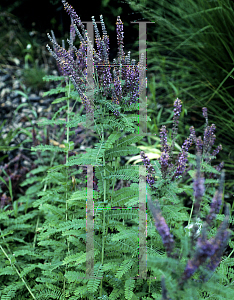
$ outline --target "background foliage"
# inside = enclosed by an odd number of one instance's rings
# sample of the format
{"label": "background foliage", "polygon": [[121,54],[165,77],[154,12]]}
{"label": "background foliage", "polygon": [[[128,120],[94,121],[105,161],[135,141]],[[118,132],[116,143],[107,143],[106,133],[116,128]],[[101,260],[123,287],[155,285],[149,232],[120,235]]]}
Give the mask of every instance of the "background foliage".
{"label": "background foliage", "polygon": [[[217,139],[221,142],[223,149],[220,159],[224,161],[227,174],[225,186],[231,203],[233,202],[233,172],[234,162],[233,141],[234,127],[233,70],[233,46],[234,18],[233,1],[226,0],[212,1],[193,0],[183,1],[151,1],[143,0],[141,1],[127,1],[132,9],[141,13],[147,21],[155,22],[155,25],[147,25],[147,59],[149,79],[149,114],[153,120],[157,118],[159,110],[157,105],[165,107],[172,105],[172,99],[178,97],[183,100],[184,118],[184,125],[179,128],[183,137],[188,129],[191,121],[195,122],[198,132],[202,132],[202,125],[198,116],[203,106],[208,108],[210,121],[217,126]],[[151,132],[157,133],[157,126],[149,128]],[[162,119],[166,120],[167,114],[163,114]]]}

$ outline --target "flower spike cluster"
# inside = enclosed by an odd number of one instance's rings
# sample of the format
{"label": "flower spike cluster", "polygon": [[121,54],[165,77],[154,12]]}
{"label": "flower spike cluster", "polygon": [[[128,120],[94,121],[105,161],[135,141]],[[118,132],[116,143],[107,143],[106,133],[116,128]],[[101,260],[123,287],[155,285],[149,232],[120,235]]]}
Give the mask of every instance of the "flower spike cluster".
{"label": "flower spike cluster", "polygon": [[[220,145],[213,151],[211,155],[209,153],[214,143],[215,139],[214,131],[215,129],[215,125],[208,126],[208,120],[207,107],[202,109],[204,118],[206,119],[206,126],[204,134],[204,140],[201,139],[201,137],[196,137],[196,133],[193,126],[190,127],[190,133],[189,137],[185,139],[180,152],[175,160],[175,163],[173,164],[172,152],[174,148],[174,143],[175,139],[178,129],[179,117],[181,112],[182,104],[181,100],[177,98],[174,103],[174,112],[172,134],[172,141],[171,146],[168,145],[167,134],[167,130],[165,125],[162,126],[160,130],[161,155],[158,159],[161,166],[162,179],[166,179],[168,176],[172,181],[179,178],[182,175],[186,175],[191,167],[187,167],[188,157],[189,150],[193,143],[195,144],[196,148],[196,153],[202,157],[205,162],[210,163],[211,159],[216,155],[217,155],[222,148],[222,145]],[[221,162],[218,166],[213,166],[217,171],[221,171],[225,163]],[[213,178],[214,174],[210,173],[208,178]]]}
{"label": "flower spike cluster", "polygon": [[[123,23],[118,15],[116,25],[118,48],[118,59],[113,61],[115,64],[113,70],[109,61],[109,38],[106,31],[104,20],[102,14],[100,17],[103,35],[102,39],[99,33],[94,17],[92,17],[95,34],[95,42],[98,50],[93,49],[93,60],[96,71],[98,85],[95,90],[102,94],[107,100],[111,99],[113,103],[130,105],[137,102],[139,97],[139,81],[140,71],[142,68],[140,62],[136,65],[134,60],[130,60],[130,52],[125,56],[123,41],[124,36],[123,27]],[[69,15],[71,19],[70,38],[68,41],[70,50],[66,51],[64,46],[60,47],[57,43],[54,34],[52,34],[52,38],[48,35],[53,45],[53,50],[47,45],[48,49],[54,57],[56,59],[60,73],[68,78],[70,78],[80,97],[86,109],[92,111],[91,105],[94,99],[88,99],[86,92],[86,87],[88,83],[87,78],[87,49],[90,48],[91,43],[88,37],[87,31],[73,7],[64,0],[62,0],[65,10]],[[75,32],[79,38],[81,43],[78,50],[73,44],[75,36]],[[118,116],[120,112],[118,111],[114,111],[114,115]],[[78,31],[81,27],[82,34]]]}
{"label": "flower spike cluster", "polygon": [[[228,242],[230,235],[230,231],[228,230],[229,218],[229,211],[227,205],[225,214],[226,216],[224,220],[219,227],[217,233],[215,237],[208,240],[207,237],[207,232],[209,228],[211,228],[213,220],[214,220],[220,209],[222,201],[222,190],[224,182],[224,172],[222,172],[220,182],[219,188],[211,202],[209,215],[208,214],[204,225],[202,231],[201,237],[198,238],[195,252],[192,258],[188,260],[186,267],[182,276],[179,284],[182,285],[194,274],[199,267],[207,262],[205,268],[210,271],[214,271],[219,264],[224,250]],[[204,182],[204,178],[201,177],[200,170],[200,156],[198,153],[197,162],[197,173],[194,182],[195,212],[197,215],[199,206],[205,191]],[[203,281],[206,280],[204,276],[202,276]]]}
{"label": "flower spike cluster", "polygon": [[186,266],[180,282],[179,284],[182,285],[194,274],[201,265],[208,261],[206,268],[211,271],[215,271],[216,268],[219,264],[221,260],[224,249],[226,247],[231,234],[228,228],[229,216],[227,215],[225,219],[221,224],[215,237],[207,241],[207,235],[205,225],[203,229],[202,236],[197,240],[196,250],[193,257],[189,259]]}
{"label": "flower spike cluster", "polygon": [[179,119],[182,107],[182,102],[181,100],[177,98],[174,102],[174,110],[173,123],[172,134],[171,139],[173,140],[177,134],[178,129]]}
{"label": "flower spike cluster", "polygon": [[[208,280],[207,270],[211,276],[212,274],[218,266],[221,260],[224,250],[227,245],[232,232],[228,229],[230,216],[228,207],[226,205],[225,218],[219,227],[215,236],[209,239],[207,237],[207,231],[211,228],[213,220],[214,220],[220,209],[222,200],[222,190],[224,182],[224,173],[222,171],[219,189],[215,194],[210,206],[210,211],[202,227],[202,233],[198,238],[193,235],[190,236],[191,241],[190,245],[196,243],[196,247],[194,252],[189,258],[180,279],[178,281],[178,288],[183,289],[184,284],[192,277],[199,267],[203,266],[206,271],[201,274],[200,281],[204,282]],[[147,203],[153,215],[155,226],[161,237],[168,257],[174,258],[178,258],[178,255],[174,249],[175,242],[168,226],[162,214],[157,201],[156,202],[156,208],[152,202],[150,195],[147,195]],[[194,181],[194,195],[197,208],[194,211],[196,215],[205,192],[204,179],[201,175],[200,168],[200,162],[201,158],[199,152],[197,155],[197,172]],[[163,289],[164,299],[168,299],[166,295],[167,291],[164,283]]]}

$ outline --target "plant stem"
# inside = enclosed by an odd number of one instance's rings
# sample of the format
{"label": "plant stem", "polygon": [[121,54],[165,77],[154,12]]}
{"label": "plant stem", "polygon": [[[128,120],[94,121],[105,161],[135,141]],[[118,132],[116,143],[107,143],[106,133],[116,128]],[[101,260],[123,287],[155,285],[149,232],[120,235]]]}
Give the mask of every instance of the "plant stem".
{"label": "plant stem", "polygon": [[36,299],[30,288],[26,282],[25,281],[23,277],[18,270],[14,264],[12,263],[10,258],[4,250],[0,244],[0,247],[2,251],[9,261],[12,267],[14,268],[18,275],[21,279],[25,285],[29,292],[33,298],[33,299],[37,300]]}
{"label": "plant stem", "polygon": [[[66,143],[67,141],[67,147],[68,147],[66,151],[66,163],[68,162],[69,154],[69,146],[68,148],[69,142],[69,112],[70,104],[69,100],[70,94],[70,79],[69,81],[69,88],[67,98],[67,138]],[[66,190],[66,223],[68,220],[68,186],[68,167],[66,167],[66,183],[67,181]],[[70,237],[67,237],[67,242],[68,256],[70,253],[69,243],[68,238]],[[65,294],[65,286],[66,282],[65,281],[65,276],[64,278],[64,282],[63,291]],[[66,266],[66,271],[67,269],[67,264]]]}

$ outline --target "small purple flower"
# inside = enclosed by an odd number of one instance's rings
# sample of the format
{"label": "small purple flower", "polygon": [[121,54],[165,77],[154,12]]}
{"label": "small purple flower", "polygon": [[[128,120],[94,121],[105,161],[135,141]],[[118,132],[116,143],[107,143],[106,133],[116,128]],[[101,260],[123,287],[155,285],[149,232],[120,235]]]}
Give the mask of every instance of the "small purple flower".
{"label": "small purple flower", "polygon": [[169,147],[167,141],[167,132],[166,127],[167,126],[163,125],[160,130],[160,138],[162,147],[161,148],[161,152],[166,152],[168,153],[170,148]]}
{"label": "small purple flower", "polygon": [[188,149],[191,147],[192,143],[192,136],[190,133],[190,135],[184,142],[181,148],[182,148],[183,151],[188,152]]}
{"label": "small purple flower", "polygon": [[179,119],[182,107],[182,102],[181,100],[177,98],[174,102],[174,108],[173,125],[171,139],[173,140],[175,137],[177,133],[178,129],[177,127],[179,123]]}
{"label": "small purple flower", "polygon": [[124,61],[123,59],[125,54],[124,55],[123,47],[124,49],[123,40],[124,36],[123,27],[123,23],[118,15],[116,25],[117,38],[117,42],[119,47],[118,59],[119,57],[119,64],[122,63],[123,65]]}
{"label": "small purple flower", "polygon": [[224,166],[224,162],[221,162],[219,165],[214,167],[216,170],[220,172]]}
{"label": "small purple flower", "polygon": [[176,121],[177,121],[180,115],[182,106],[182,102],[181,100],[177,98],[174,102],[174,115],[173,119]]}
{"label": "small purple flower", "polygon": [[[109,53],[109,37],[108,37],[105,25],[103,18],[102,14],[101,16],[100,14],[100,19],[102,28],[103,36],[103,40],[105,47],[105,53]],[[106,57],[106,63],[109,62],[109,57]]]}
{"label": "small purple flower", "polygon": [[110,66],[106,66],[103,71],[103,88],[104,90],[103,95],[107,97],[108,97],[109,94],[111,90],[112,76],[110,68]]}
{"label": "small purple flower", "polygon": [[159,161],[161,165],[161,167],[162,177],[165,178],[166,176],[167,170],[168,168],[169,154],[165,152],[162,152],[161,157],[160,155]]}
{"label": "small purple flower", "polygon": [[188,153],[184,151],[181,151],[183,152],[179,154],[177,160],[176,159],[177,163],[177,167],[175,172],[172,178],[172,180],[173,180],[183,174],[186,168],[187,161],[188,161],[187,159]]}
{"label": "small purple flower", "polygon": [[194,181],[193,190],[194,188],[194,196],[197,201],[200,201],[203,196],[205,192],[205,184],[204,186],[205,179],[202,177],[198,176],[198,172]]}
{"label": "small purple flower", "polygon": [[181,148],[182,148],[182,150],[180,154],[178,155],[177,162],[177,167],[175,172],[172,178],[172,181],[175,178],[177,178],[184,173],[188,159],[187,160],[188,153],[188,149],[191,147],[192,143],[192,134],[190,134],[190,135],[184,142]]}
{"label": "small purple flower", "polygon": [[200,136],[199,136],[196,141],[196,152],[201,155],[202,155],[203,143],[203,142]]}
{"label": "small purple flower", "polygon": [[170,232],[170,230],[164,218],[161,213],[161,211],[156,201],[156,203],[157,207],[154,206],[149,195],[147,195],[147,202],[150,209],[152,213],[154,218],[155,226],[157,229],[162,239],[164,247],[165,247],[168,257],[171,257],[174,246],[174,241],[173,236]]}
{"label": "small purple flower", "polygon": [[147,174],[146,179],[148,183],[151,186],[149,187],[153,187],[153,185],[155,181],[153,175],[155,172],[155,171],[153,167],[150,162],[150,159],[145,155],[144,151],[141,151],[140,154],[143,162],[146,167],[146,168],[148,175]]}
{"label": "small purple flower", "polygon": [[208,123],[208,119],[207,108],[205,107],[202,108],[203,116],[206,120],[207,125]]}
{"label": "small purple flower", "polygon": [[218,151],[222,150],[222,145],[221,144],[212,152],[211,156],[215,156],[220,152]]}
{"label": "small purple flower", "polygon": [[73,7],[64,0],[62,0],[63,6],[64,4],[64,9],[66,10],[68,14],[73,20],[75,24],[83,29],[84,29],[84,25],[81,22],[80,18],[76,13]]}
{"label": "small purple flower", "polygon": [[190,135],[196,145],[196,133],[193,125],[192,127],[191,125],[190,130]]}
{"label": "small purple flower", "polygon": [[204,133],[204,137],[203,141],[204,141],[203,149],[203,153],[205,154],[209,152],[211,148],[214,144],[216,136],[215,137],[214,132],[216,128],[215,124],[210,125],[212,126],[207,126]]}
{"label": "small purple flower", "polygon": [[[145,78],[141,79],[141,83],[139,78],[142,67],[143,57],[137,65],[135,60],[131,60],[130,66],[130,52],[126,56],[124,52],[124,45],[123,41],[124,37],[123,24],[119,16],[117,17],[116,28],[118,44],[118,57],[114,63],[118,65],[112,70],[109,60],[109,40],[102,14],[100,17],[103,36],[101,39],[94,17],[92,17],[95,34],[96,49],[93,46],[93,61],[96,71],[97,77],[95,91],[102,94],[107,100],[111,100],[115,104],[123,104],[127,107],[123,107],[124,110],[132,104],[138,101],[140,92],[139,85],[144,89],[144,84],[141,84]],[[57,43],[53,33],[52,34],[53,38],[50,38],[53,45],[53,52],[48,45],[48,49],[56,60],[60,72],[68,81],[68,77],[72,82],[87,110],[92,111],[91,103],[96,99],[88,99],[86,94],[87,88],[87,61],[89,56],[90,46],[90,41],[84,26],[79,17],[71,5],[64,0],[62,0],[64,8],[71,18],[70,37],[68,41],[70,50],[66,51],[63,43],[61,48]],[[74,45],[75,32],[79,38],[81,43],[78,50]],[[112,110],[115,115],[119,116],[120,112],[117,110]],[[122,66],[127,63],[129,67]],[[82,34],[78,31],[81,27]],[[113,70],[113,77],[111,72]]]}
{"label": "small purple flower", "polygon": [[120,77],[119,70],[116,71],[115,67],[113,71],[114,75],[114,83],[115,93],[117,97],[118,100],[116,104],[119,104],[120,100],[121,102],[122,96],[122,88],[120,80]]}

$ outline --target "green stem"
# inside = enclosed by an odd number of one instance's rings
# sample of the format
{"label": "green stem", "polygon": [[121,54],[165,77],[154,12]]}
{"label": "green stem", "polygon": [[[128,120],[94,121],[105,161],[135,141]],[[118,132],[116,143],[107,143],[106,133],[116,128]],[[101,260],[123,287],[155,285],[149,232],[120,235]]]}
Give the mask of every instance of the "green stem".
{"label": "green stem", "polygon": [[[101,262],[103,266],[104,260],[104,254],[105,238],[105,208],[103,208],[103,221],[102,238],[102,253]],[[106,179],[104,179],[104,206],[106,202]],[[104,173],[104,177],[106,176],[105,163],[105,158],[103,154],[103,163]],[[102,295],[102,280],[101,278],[100,291],[100,298]],[[104,133],[102,129],[102,142],[104,142]]]}
{"label": "green stem", "polygon": [[[70,94],[70,79],[69,81],[69,88],[67,98],[67,137],[66,141],[68,146],[69,144],[69,117],[70,111],[69,113],[70,104],[69,100]],[[66,183],[67,181],[66,190],[66,223],[68,220],[68,186],[68,167],[66,167]],[[68,149],[66,151],[66,163],[68,162],[69,154],[69,146]],[[68,238],[70,237],[67,237],[67,243],[68,255],[70,254],[70,250]],[[65,286],[66,282],[65,281],[65,276],[64,279],[64,281],[63,290],[65,294]],[[67,270],[67,266],[66,264],[66,268]]]}
{"label": "green stem", "polygon": [[192,209],[191,210],[188,224],[189,226],[191,219],[192,215],[194,206],[194,200],[193,202]]}
{"label": "green stem", "polygon": [[12,267],[14,268],[16,272],[23,282],[31,295],[33,298],[33,299],[37,300],[36,299],[33,293],[28,285],[21,274],[20,273],[14,264],[15,263],[12,263],[10,258],[4,250],[0,244],[0,247],[2,251],[6,257],[9,261]]}

